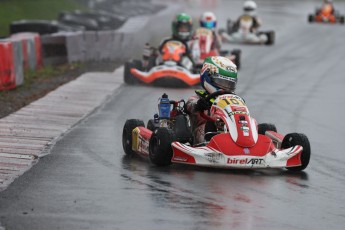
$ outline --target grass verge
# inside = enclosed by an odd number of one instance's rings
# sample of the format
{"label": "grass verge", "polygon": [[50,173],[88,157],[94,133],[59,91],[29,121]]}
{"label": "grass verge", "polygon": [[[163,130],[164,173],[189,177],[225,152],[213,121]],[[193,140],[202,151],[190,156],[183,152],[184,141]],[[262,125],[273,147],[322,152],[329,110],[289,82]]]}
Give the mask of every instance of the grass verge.
{"label": "grass verge", "polygon": [[78,9],[82,10],[86,10],[86,8],[80,1],[76,0],[0,0],[0,37],[4,37],[8,36],[9,32],[9,24],[13,21],[24,19],[39,19],[56,20],[60,12],[65,10],[69,11]]}

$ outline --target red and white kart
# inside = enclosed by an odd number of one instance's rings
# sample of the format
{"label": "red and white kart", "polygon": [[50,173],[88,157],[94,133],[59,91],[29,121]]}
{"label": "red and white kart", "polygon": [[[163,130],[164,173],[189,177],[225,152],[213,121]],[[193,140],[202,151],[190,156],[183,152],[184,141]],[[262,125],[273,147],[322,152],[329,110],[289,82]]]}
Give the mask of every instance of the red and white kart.
{"label": "red and white kart", "polygon": [[209,29],[200,27],[196,29],[193,38],[192,45],[192,50],[197,50],[198,55],[193,55],[195,56],[194,61],[196,66],[201,69],[203,62],[206,57],[213,56],[223,56],[228,58],[229,59],[236,65],[238,70],[240,69],[241,62],[241,50],[239,49],[235,49],[230,51],[226,50],[219,50],[215,47],[213,47],[214,40],[217,39],[215,36],[213,31]]}
{"label": "red and white kart", "polygon": [[150,120],[145,129],[143,121],[135,119],[127,120],[124,126],[122,138],[123,147],[126,154],[138,154],[145,157],[149,157],[152,163],[158,166],[165,166],[174,163],[178,163],[219,168],[243,168],[247,169],[266,168],[285,168],[295,171],[300,171],[304,169],[308,166],[310,158],[310,144],[308,139],[304,134],[296,133],[291,133],[284,136],[278,133],[274,125],[265,123],[257,125],[256,120],[250,116],[249,111],[243,99],[236,95],[232,94],[228,94],[224,91],[219,91],[209,95],[205,99],[215,98],[210,110],[210,115],[203,116],[208,120],[205,129],[205,143],[197,143],[193,144],[193,140],[188,123],[188,116],[184,111],[183,101],[169,101],[172,105],[171,116],[169,120],[156,118],[157,122]]}
{"label": "red and white kart", "polygon": [[147,64],[143,66],[144,60],[131,60],[125,63],[124,76],[124,82],[128,84],[144,83],[149,84],[156,84],[166,86],[175,86],[185,85],[192,86],[198,84],[200,81],[200,77],[199,73],[194,71],[194,66],[193,61],[186,55],[188,47],[181,42],[176,40],[172,40],[165,43],[162,48],[162,52],[160,55],[156,54],[156,49],[149,59]]}

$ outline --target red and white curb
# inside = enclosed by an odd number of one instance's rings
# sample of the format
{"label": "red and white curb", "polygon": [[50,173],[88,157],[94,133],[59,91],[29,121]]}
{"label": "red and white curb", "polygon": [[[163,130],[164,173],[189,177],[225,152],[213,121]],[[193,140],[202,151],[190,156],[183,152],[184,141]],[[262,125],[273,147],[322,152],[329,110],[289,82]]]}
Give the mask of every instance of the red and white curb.
{"label": "red and white curb", "polygon": [[34,102],[12,114],[0,120],[0,191],[5,190],[14,180],[32,167],[39,159],[49,153],[50,148],[60,136],[66,132],[77,123],[88,115],[103,103],[123,82],[123,66],[112,73],[87,73],[47,94],[46,96]]}

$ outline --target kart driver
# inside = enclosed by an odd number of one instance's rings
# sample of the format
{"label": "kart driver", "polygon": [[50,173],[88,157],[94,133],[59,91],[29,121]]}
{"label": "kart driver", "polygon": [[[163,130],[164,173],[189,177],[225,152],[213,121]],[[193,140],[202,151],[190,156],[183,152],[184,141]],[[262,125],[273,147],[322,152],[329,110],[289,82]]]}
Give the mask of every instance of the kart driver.
{"label": "kart driver", "polygon": [[216,33],[217,20],[215,14],[212,12],[205,12],[201,15],[200,20],[200,27],[203,28],[209,29],[212,31],[213,35],[213,39],[212,48],[210,49],[215,49],[220,50],[222,44],[220,36]]}
{"label": "kart driver", "polygon": [[335,10],[334,7],[332,0],[324,0],[322,5],[319,11],[318,10],[318,15],[322,10],[326,10],[328,11],[333,15]]}
{"label": "kart driver", "polygon": [[249,19],[252,23],[251,22],[250,32],[252,33],[256,33],[258,28],[261,26],[261,21],[257,15],[256,11],[257,7],[257,3],[256,5],[255,1],[249,0],[247,1],[245,1],[243,7],[243,13],[238,19],[235,24],[236,31],[237,30],[238,30],[243,22],[244,21],[249,21]]}
{"label": "kart driver", "polygon": [[218,56],[214,56],[210,57],[207,57],[204,61],[202,69],[200,73],[200,81],[202,86],[205,90],[196,90],[196,95],[189,98],[186,104],[186,108],[189,115],[193,133],[194,140],[194,144],[199,144],[205,142],[205,132],[206,120],[201,117],[200,113],[210,109],[211,105],[211,101],[206,101],[205,97],[209,94],[213,93],[219,90],[224,90],[231,93],[235,94],[235,92],[237,81],[237,68],[235,64],[226,57]]}
{"label": "kart driver", "polygon": [[168,38],[165,38],[160,44],[158,49],[159,53],[155,53],[154,48],[150,47],[148,43],[145,48],[143,53],[144,65],[149,63],[145,63],[145,60],[149,60],[150,57],[155,56],[158,58],[157,62],[161,62],[159,60],[164,44],[170,41],[179,41],[183,43],[185,45],[186,49],[186,56],[188,56],[192,61],[191,54],[189,47],[190,46],[189,42],[192,36],[193,25],[192,22],[192,17],[189,15],[185,13],[179,13],[181,14],[177,14],[173,22],[172,23],[172,37]]}

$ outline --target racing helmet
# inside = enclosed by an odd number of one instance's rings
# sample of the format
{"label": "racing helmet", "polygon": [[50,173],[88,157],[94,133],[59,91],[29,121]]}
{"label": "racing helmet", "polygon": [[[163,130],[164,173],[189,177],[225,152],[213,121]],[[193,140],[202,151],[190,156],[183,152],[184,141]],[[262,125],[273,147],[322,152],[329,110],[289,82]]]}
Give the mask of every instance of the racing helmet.
{"label": "racing helmet", "polygon": [[205,59],[200,73],[200,79],[202,87],[209,93],[212,93],[221,89],[235,93],[236,86],[237,82],[237,67],[232,61],[225,57],[219,56],[210,56]]}
{"label": "racing helmet", "polygon": [[200,27],[206,28],[214,30],[215,29],[217,24],[217,20],[215,14],[212,12],[205,12],[201,15],[200,20]]}
{"label": "racing helmet", "polygon": [[177,14],[173,22],[172,23],[172,27],[173,37],[179,39],[183,41],[185,41],[189,40],[192,34],[192,20],[191,16],[185,13],[179,13],[181,14]]}
{"label": "racing helmet", "polygon": [[254,16],[256,14],[257,4],[254,2],[256,1],[250,0],[246,1],[245,0],[243,7],[244,13],[249,15]]}

